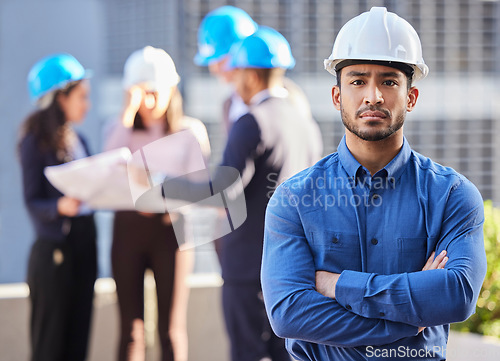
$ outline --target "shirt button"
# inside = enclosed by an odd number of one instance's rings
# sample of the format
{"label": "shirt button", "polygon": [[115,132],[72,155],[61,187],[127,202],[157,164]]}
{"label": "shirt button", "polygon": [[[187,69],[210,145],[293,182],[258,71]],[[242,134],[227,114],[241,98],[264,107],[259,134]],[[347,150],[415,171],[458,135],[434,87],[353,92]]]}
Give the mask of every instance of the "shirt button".
{"label": "shirt button", "polygon": [[374,238],[371,240],[371,242],[373,245],[377,245],[378,244],[378,240]]}
{"label": "shirt button", "polygon": [[380,197],[380,195],[375,193],[374,195],[373,193],[372,199],[374,200],[378,200]]}
{"label": "shirt button", "polygon": [[332,243],[337,244],[339,240],[337,240],[339,239],[335,237],[332,239]]}
{"label": "shirt button", "polygon": [[348,310],[352,310],[352,307],[348,304],[347,306],[346,304],[346,309]]}
{"label": "shirt button", "polygon": [[380,317],[384,317],[385,315],[385,313],[384,312],[380,312],[379,315]]}

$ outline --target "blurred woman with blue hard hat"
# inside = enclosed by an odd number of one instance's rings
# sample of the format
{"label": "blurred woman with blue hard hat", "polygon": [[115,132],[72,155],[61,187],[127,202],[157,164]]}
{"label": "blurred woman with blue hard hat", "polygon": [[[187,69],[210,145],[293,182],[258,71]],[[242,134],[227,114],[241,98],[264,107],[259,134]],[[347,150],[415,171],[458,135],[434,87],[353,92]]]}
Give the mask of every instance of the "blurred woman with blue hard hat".
{"label": "blurred woman with blue hard hat", "polygon": [[86,140],[71,127],[83,121],[90,107],[88,73],[72,55],[62,53],[48,56],[38,61],[31,69],[28,76],[29,95],[38,108],[22,124],[19,148],[22,168],[24,199],[36,233],[36,240],[31,249],[27,279],[30,290],[31,309],[31,335],[32,361],[82,360],[86,359],[92,309],[93,289],[97,271],[96,250],[96,233],[93,215],[79,200],[65,196],[53,187],[44,175],[44,168],[89,156]]}

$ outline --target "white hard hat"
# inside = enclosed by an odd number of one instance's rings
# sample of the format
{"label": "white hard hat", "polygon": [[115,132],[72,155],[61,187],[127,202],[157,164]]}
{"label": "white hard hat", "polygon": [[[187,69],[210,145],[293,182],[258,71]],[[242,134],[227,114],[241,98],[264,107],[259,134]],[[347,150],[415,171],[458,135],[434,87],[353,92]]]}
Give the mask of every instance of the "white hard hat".
{"label": "white hard hat", "polygon": [[151,46],[147,46],[142,49],[137,50],[130,55],[126,61],[124,67],[123,88],[128,89],[135,85],[141,84],[146,86],[147,90],[156,91],[172,87],[178,84],[180,80],[174,63],[172,59],[163,49],[155,48]]}
{"label": "white hard hat", "polygon": [[372,62],[402,69],[407,66],[413,67],[413,74],[412,81],[416,81],[427,76],[429,70],[423,59],[420,39],[416,31],[407,21],[395,14],[387,11],[386,7],[372,7],[369,12],[365,12],[348,21],[340,30],[334,43],[332,53],[329,58],[324,60],[325,69],[333,75],[344,66],[357,63]]}

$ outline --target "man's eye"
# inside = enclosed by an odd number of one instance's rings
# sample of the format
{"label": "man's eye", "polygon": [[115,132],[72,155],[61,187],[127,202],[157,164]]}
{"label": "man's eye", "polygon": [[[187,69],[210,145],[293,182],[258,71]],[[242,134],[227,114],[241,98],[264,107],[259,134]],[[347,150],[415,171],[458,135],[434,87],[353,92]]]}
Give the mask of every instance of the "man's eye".
{"label": "man's eye", "polygon": [[394,86],[398,84],[395,81],[391,80],[387,80],[383,82],[383,84],[389,86]]}
{"label": "man's eye", "polygon": [[361,80],[355,80],[351,82],[351,84],[356,85],[361,85],[365,83]]}

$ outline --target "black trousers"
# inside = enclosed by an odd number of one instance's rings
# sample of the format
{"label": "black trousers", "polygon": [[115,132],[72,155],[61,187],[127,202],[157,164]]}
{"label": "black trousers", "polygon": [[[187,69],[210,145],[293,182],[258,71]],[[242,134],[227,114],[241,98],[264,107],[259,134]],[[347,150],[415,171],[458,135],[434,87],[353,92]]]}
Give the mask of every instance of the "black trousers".
{"label": "black trousers", "polygon": [[29,261],[27,281],[30,289],[30,296],[32,308],[31,319],[31,331],[32,361],[81,361],[85,360],[87,353],[94,288],[97,271],[96,246],[96,232],[93,216],[82,216],[71,219],[71,228],[66,240],[62,243],[51,240],[41,239],[37,240],[32,247]]}
{"label": "black trousers", "polygon": [[225,282],[222,289],[223,304],[225,321],[231,347],[231,361],[258,361],[264,358],[268,358],[274,361],[290,361],[291,359],[285,348],[285,344],[284,339],[279,338],[272,330],[266,313],[259,282],[251,283]]}
{"label": "black trousers", "polygon": [[172,304],[176,252],[178,248],[177,242],[173,227],[162,222],[162,215],[158,214],[147,216],[128,211],[115,212],[112,252],[112,264],[113,274],[116,284],[121,323],[121,332],[118,356],[119,361],[128,360],[130,354],[135,352],[144,353],[140,338],[144,338],[140,330],[134,330],[133,325],[139,321],[140,326],[144,320],[144,275],[147,268],[151,269],[155,275],[158,311],[158,324],[159,338],[162,349],[161,361],[174,361],[174,356],[171,341],[169,336],[170,316]]}

